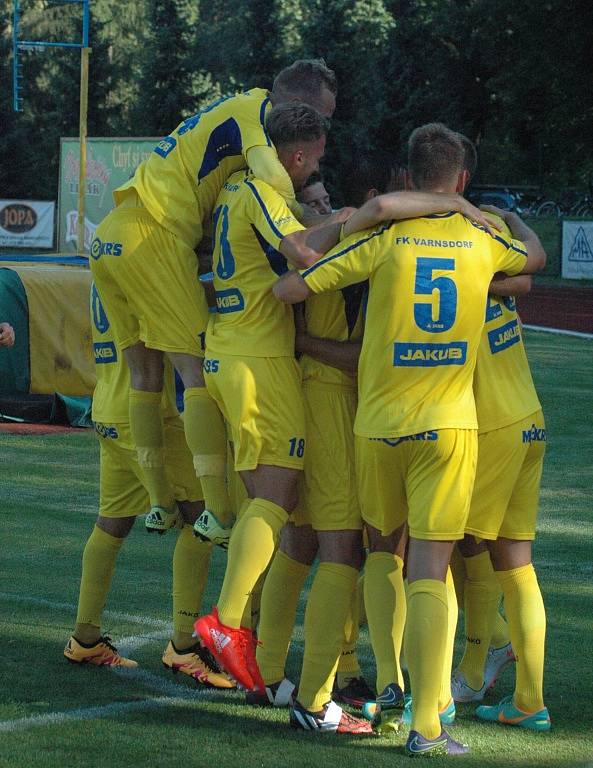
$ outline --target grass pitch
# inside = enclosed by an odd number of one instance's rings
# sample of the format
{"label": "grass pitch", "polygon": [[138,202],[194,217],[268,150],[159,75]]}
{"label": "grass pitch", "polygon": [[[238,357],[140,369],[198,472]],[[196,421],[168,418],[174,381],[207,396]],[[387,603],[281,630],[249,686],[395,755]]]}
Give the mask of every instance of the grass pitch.
{"label": "grass pitch", "polygon": [[[61,652],[74,623],[82,549],[96,517],[98,485],[97,447],[93,434],[87,433],[28,438],[0,434],[0,460],[2,468],[2,524],[0,564],[0,766],[15,768],[93,768],[138,766],[265,767],[389,766],[410,764],[403,752],[405,733],[397,738],[358,739],[333,736],[318,737],[288,729],[286,711],[253,710],[243,705],[241,695],[198,690],[189,680],[171,674],[161,666],[160,657],[169,635],[170,565],[175,536],[147,537],[139,524],[122,549],[103,625],[117,644],[140,662],[140,669],[121,671],[68,665]],[[460,760],[466,768],[593,766],[593,503],[593,432],[590,419],[593,408],[593,341],[527,332],[527,343],[534,376],[546,415],[549,439],[535,558],[548,613],[547,655],[545,690],[554,728],[548,735],[480,723],[473,718],[474,705],[460,705],[453,735],[471,744],[472,754]],[[217,596],[226,556],[216,553],[204,605],[207,609]],[[302,652],[302,603],[288,670],[297,679]],[[359,650],[368,675],[373,680],[372,656],[367,633],[363,629]],[[512,690],[512,672],[506,672],[487,701],[494,701]],[[437,757],[429,763],[437,767],[451,762]]]}

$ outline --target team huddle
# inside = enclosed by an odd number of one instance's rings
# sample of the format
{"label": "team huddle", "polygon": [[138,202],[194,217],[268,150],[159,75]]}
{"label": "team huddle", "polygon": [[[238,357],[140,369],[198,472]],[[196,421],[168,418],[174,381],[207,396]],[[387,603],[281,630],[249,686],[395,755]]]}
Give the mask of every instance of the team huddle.
{"label": "team huddle", "polygon": [[[63,653],[71,662],[134,667],[101,632],[101,619],[120,547],[140,513],[150,533],[179,529],[173,559],[173,633],[162,662],[207,686],[245,689],[247,705],[287,707],[293,728],[365,736],[409,728],[405,749],[410,755],[463,754],[469,750],[444,729],[455,720],[455,702],[480,702],[506,665],[516,664],[516,689],[496,705],[476,708],[478,719],[540,731],[551,728],[542,695],[546,612],[531,559],[546,435],[544,419],[529,369],[514,298],[530,289],[530,275],[544,267],[545,254],[536,235],[514,213],[476,210],[462,195],[476,167],[476,149],[467,138],[436,122],[419,127],[410,135],[405,171],[382,152],[354,153],[341,188],[346,206],[334,212],[319,169],[338,95],[335,74],[320,60],[299,60],[279,73],[270,92],[258,88],[217,101],[181,123],[114,194],[116,206],[98,227],[91,249],[91,315],[98,378],[92,408],[101,455],[99,519],[85,547],[76,627]],[[315,558],[319,561],[306,603],[304,660],[298,687],[284,675],[301,590]],[[228,547],[227,567],[217,604],[209,614],[199,613],[213,545]],[[365,681],[356,653],[359,625],[367,621],[376,665],[376,681]],[[461,663],[452,671],[454,641],[459,609],[464,611],[466,645]],[[184,384],[183,419],[175,406],[175,370]]]}

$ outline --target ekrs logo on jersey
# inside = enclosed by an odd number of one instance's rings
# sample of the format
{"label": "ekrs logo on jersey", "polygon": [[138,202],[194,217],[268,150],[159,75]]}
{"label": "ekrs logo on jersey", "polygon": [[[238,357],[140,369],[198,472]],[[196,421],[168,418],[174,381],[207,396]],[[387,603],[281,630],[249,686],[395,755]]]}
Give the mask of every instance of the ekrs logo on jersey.
{"label": "ekrs logo on jersey", "polygon": [[96,236],[91,245],[91,257],[96,260],[100,258],[100,256],[105,255],[120,256],[122,253],[123,247],[121,243],[111,242],[103,242]]}
{"label": "ekrs logo on jersey", "polygon": [[517,320],[515,319],[500,327],[488,332],[488,339],[491,353],[495,354],[519,342],[521,338],[520,329]]}
{"label": "ekrs logo on jersey", "polygon": [[467,357],[467,342],[435,343],[394,342],[393,366],[413,366],[432,367],[444,365],[464,365]]}

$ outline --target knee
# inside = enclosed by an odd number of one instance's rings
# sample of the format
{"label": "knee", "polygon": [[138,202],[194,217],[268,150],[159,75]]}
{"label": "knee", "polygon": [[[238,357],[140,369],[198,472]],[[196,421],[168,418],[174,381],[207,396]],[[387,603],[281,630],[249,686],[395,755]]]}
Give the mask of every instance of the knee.
{"label": "knee", "polygon": [[96,526],[112,537],[122,539],[127,537],[133,526],[136,520],[136,516],[117,518],[110,518],[99,515],[96,522]]}

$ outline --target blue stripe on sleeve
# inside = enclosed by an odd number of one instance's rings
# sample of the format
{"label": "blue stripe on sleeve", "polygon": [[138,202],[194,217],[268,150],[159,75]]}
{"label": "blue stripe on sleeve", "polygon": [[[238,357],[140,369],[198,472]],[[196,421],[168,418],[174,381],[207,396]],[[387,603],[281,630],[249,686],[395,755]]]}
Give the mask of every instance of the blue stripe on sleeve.
{"label": "blue stripe on sleeve", "polygon": [[301,276],[304,278],[311,274],[313,271],[335,259],[343,256],[355,249],[363,245],[372,239],[382,234],[392,226],[395,222],[392,221],[387,224],[367,237],[361,239],[350,245],[344,249],[330,256],[325,257],[316,262],[316,263],[301,273]]}
{"label": "blue stripe on sleeve", "polygon": [[510,246],[512,250],[513,250],[521,254],[527,258],[528,256],[527,252],[519,248],[512,244]]}
{"label": "blue stripe on sleeve", "polygon": [[273,146],[266,128],[265,118],[266,116],[266,110],[267,106],[270,102],[270,98],[266,97],[262,103],[260,109],[260,120],[267,143],[268,146]]}
{"label": "blue stripe on sleeve", "polygon": [[269,225],[274,234],[281,239],[284,239],[284,234],[277,228],[272,220],[268,211],[256,188],[251,181],[246,180],[245,183],[250,190],[251,190],[260,206]]}

